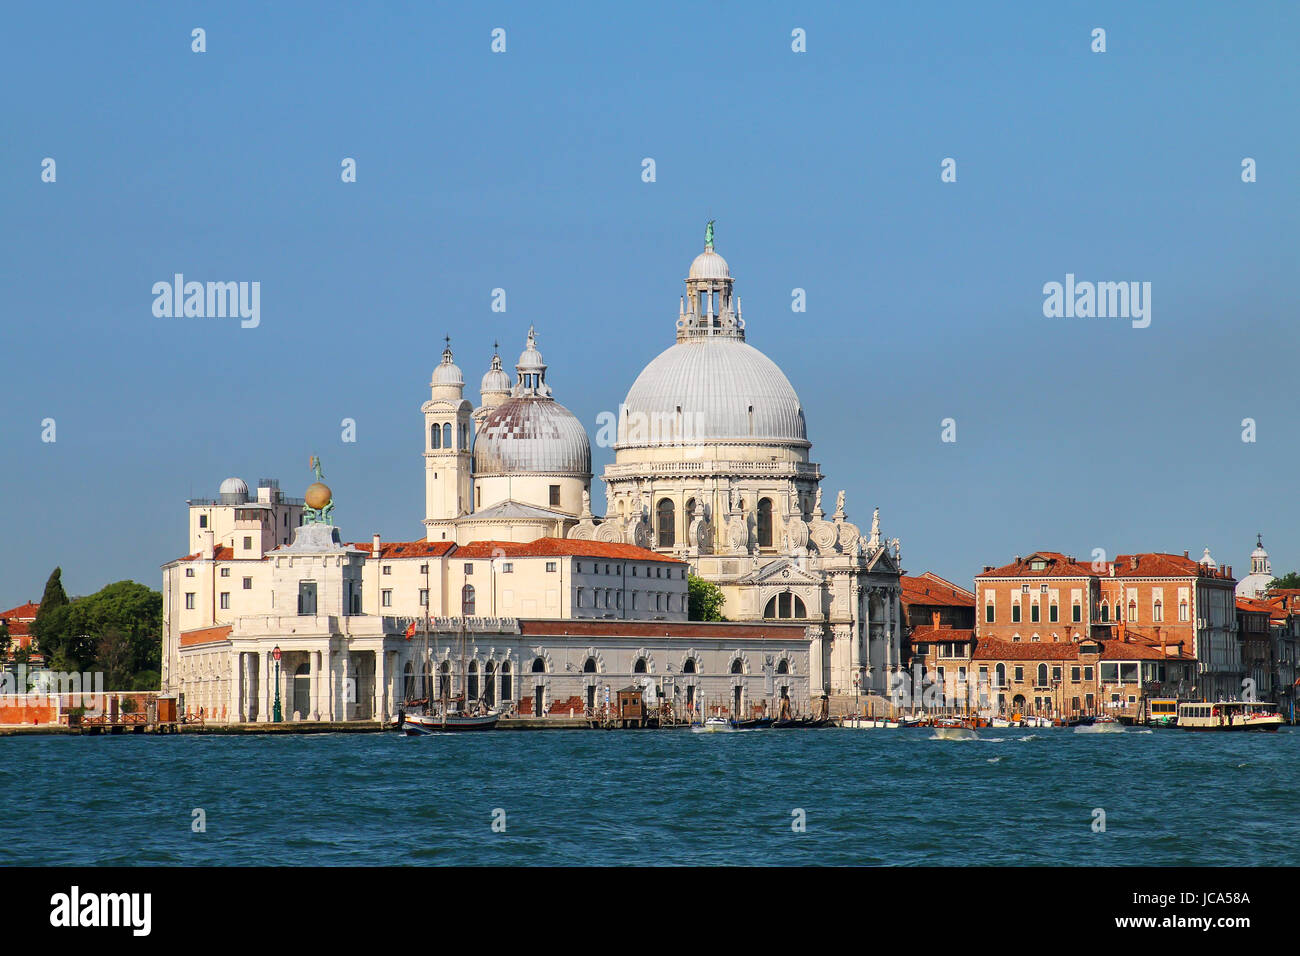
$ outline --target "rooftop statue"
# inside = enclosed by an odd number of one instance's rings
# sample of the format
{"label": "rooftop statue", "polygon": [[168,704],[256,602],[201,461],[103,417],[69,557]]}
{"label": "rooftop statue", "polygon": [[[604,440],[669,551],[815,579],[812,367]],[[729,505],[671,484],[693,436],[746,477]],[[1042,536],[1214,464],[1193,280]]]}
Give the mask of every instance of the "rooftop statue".
{"label": "rooftop statue", "polygon": [[706,228],[705,247],[710,250],[714,247],[714,224],[716,220],[712,219],[708,221]]}

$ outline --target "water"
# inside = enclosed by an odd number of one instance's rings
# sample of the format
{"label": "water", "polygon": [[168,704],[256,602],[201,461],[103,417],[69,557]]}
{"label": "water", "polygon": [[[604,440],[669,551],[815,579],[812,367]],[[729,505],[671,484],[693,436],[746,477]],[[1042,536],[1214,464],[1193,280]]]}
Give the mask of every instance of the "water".
{"label": "water", "polygon": [[[389,864],[844,864],[1294,865],[1300,862],[1300,833],[1294,809],[1300,752],[1300,732],[1287,728],[1275,734],[1193,734],[1180,731],[1080,733],[1064,729],[981,730],[977,741],[938,740],[930,730],[833,730],[694,734],[683,732],[503,732],[411,738],[388,734],[298,736],[0,737],[0,790],[7,798],[0,819],[0,864],[384,865]],[[206,811],[206,833],[191,832],[194,808]],[[1106,833],[1093,833],[1094,807],[1106,811]],[[505,810],[506,833],[491,830],[495,809]],[[792,832],[796,809],[806,814],[806,833]]]}

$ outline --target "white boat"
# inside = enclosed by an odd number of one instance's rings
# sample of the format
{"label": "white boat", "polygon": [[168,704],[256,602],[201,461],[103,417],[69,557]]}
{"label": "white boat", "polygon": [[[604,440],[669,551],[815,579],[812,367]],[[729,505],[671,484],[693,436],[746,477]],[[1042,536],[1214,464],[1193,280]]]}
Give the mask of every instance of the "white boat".
{"label": "white boat", "polygon": [[840,719],[838,726],[850,729],[896,729],[900,726],[900,722],[858,715],[850,715]]}
{"label": "white boat", "polygon": [[961,726],[938,726],[934,727],[935,735],[938,739],[950,740],[970,740],[979,739],[975,730],[969,727]]}
{"label": "white boat", "polygon": [[994,717],[989,720],[992,728],[1009,728],[1015,725],[1008,718]]}
{"label": "white boat", "polygon": [[736,728],[733,727],[728,719],[720,716],[711,716],[706,719],[702,725],[696,726],[691,728],[693,732],[708,733],[727,733],[736,732]]}
{"label": "white boat", "polygon": [[1286,722],[1273,703],[1240,701],[1220,701],[1216,702],[1187,702],[1179,704],[1177,727],[1189,730],[1269,732],[1275,731]]}
{"label": "white boat", "polygon": [[1050,718],[1032,715],[1028,715],[1023,718],[1022,723],[1023,727],[1047,728],[1055,726],[1054,722]]}

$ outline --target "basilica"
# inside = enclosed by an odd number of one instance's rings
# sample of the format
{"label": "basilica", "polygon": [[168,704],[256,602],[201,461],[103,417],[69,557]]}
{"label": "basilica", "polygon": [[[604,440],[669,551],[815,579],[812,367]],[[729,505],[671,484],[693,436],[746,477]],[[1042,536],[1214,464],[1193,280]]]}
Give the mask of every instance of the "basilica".
{"label": "basilica", "polygon": [[[495,353],[472,403],[449,343],[434,371],[421,413],[426,505],[421,540],[346,542],[334,523],[333,492],[319,480],[302,500],[283,495],[276,480],[263,478],[254,494],[240,478],[226,479],[215,499],[191,499],[187,555],[164,565],[164,689],[185,696],[184,709],[218,721],[386,719],[423,681],[524,714],[580,713],[629,683],[690,710],[714,701],[729,713],[751,712],[788,696],[805,706],[824,695],[841,704],[884,691],[900,662],[900,544],[882,535],[878,508],[866,532],[849,520],[844,490],[826,504],[799,397],[780,367],[750,343],[728,263],[714,248],[711,224],[704,249],[691,263],[669,346],[646,365],[619,406],[613,457],[594,496],[591,445],[585,425],[553,395],[536,330],[530,327],[511,377]],[[717,584],[724,596],[723,623],[690,621],[688,583],[691,574]]]}

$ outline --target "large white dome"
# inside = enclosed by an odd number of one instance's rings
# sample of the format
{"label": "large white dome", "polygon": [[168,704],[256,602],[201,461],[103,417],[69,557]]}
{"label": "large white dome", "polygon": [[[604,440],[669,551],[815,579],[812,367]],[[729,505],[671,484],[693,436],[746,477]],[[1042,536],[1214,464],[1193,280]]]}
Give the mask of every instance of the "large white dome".
{"label": "large white dome", "polygon": [[618,447],[705,442],[714,441],[807,443],[804,415],[798,396],[780,367],[758,350],[740,339],[721,337],[689,338],[665,350],[644,369],[629,390],[619,421]]}
{"label": "large white dome", "polygon": [[538,474],[567,475],[589,478],[591,474],[591,455],[589,439],[581,423],[571,411],[551,399],[529,396],[510,399],[491,412],[478,432],[473,445],[474,474],[479,477],[512,474]]}

